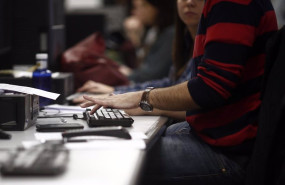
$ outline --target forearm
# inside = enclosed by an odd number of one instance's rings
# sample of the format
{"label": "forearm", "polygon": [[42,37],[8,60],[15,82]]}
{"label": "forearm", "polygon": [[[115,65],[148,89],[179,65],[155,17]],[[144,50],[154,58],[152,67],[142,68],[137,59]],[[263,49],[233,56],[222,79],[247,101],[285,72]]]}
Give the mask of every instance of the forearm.
{"label": "forearm", "polygon": [[191,110],[200,109],[200,108],[194,101],[191,96],[191,95],[188,90],[187,82],[185,82],[171,87],[165,88],[155,89],[150,92],[149,97],[150,104],[154,106],[154,108],[171,111],[180,111]]}
{"label": "forearm", "polygon": [[164,110],[154,109],[153,114],[156,115],[164,116],[176,119],[177,120],[184,121],[186,116],[186,112],[184,111],[168,111]]}
{"label": "forearm", "polygon": [[[199,109],[200,108],[193,100],[188,90],[187,82],[174,86],[166,88],[156,89],[152,90],[149,94],[149,102],[154,108],[167,111],[183,111]],[[132,92],[124,94],[121,94],[113,96],[93,98],[88,96],[82,96],[89,101],[80,105],[83,109],[90,106],[95,105],[90,113],[94,113],[96,110],[102,106],[120,109],[131,109],[138,108],[144,91],[138,91],[136,92]]]}
{"label": "forearm", "polygon": [[136,108],[134,109],[125,109],[125,112],[132,116],[140,116],[144,115],[149,116],[163,116],[173,118],[177,120],[185,121],[186,112],[184,111],[168,111],[157,109],[153,109],[153,111],[151,112],[146,112],[140,109],[141,108]]}

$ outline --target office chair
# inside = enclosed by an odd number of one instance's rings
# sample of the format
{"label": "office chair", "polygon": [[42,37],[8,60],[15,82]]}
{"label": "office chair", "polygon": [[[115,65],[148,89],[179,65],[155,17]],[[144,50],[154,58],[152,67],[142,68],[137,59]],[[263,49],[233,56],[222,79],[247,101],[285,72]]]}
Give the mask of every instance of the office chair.
{"label": "office chair", "polygon": [[285,82],[284,84],[285,76],[284,70],[285,68],[285,25],[268,41],[265,76],[265,85],[262,96],[262,103],[260,111],[258,132],[252,156],[247,170],[246,185],[277,185],[285,184]]}

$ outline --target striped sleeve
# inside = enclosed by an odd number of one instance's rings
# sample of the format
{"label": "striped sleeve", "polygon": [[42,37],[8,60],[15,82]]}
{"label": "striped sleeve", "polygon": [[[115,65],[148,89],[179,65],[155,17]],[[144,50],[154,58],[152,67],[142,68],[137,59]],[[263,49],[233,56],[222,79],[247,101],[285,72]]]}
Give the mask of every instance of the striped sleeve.
{"label": "striped sleeve", "polygon": [[[205,108],[215,107],[224,105],[227,100],[232,97],[233,92],[242,80],[246,63],[250,54],[252,54],[252,49],[258,36],[256,31],[259,25],[261,20],[269,17],[270,13],[265,14],[261,9],[259,10],[256,5],[250,5],[254,1],[246,0],[239,1],[235,0],[208,0],[205,6],[195,43],[194,54],[194,58],[199,58],[200,61],[197,67],[198,69],[197,76],[188,82],[188,88],[191,95],[196,103]],[[262,69],[262,66],[256,66]],[[260,65],[264,65],[262,62]]]}

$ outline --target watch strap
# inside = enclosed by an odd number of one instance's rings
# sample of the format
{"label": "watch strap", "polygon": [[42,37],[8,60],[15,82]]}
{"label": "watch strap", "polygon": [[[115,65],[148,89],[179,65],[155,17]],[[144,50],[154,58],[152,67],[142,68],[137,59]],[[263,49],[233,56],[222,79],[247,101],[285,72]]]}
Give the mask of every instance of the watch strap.
{"label": "watch strap", "polygon": [[155,88],[153,87],[148,87],[144,90],[141,100],[141,102],[145,102],[149,104],[149,92]]}
{"label": "watch strap", "polygon": [[149,92],[155,88],[152,87],[147,87],[145,91],[145,99],[149,104]]}

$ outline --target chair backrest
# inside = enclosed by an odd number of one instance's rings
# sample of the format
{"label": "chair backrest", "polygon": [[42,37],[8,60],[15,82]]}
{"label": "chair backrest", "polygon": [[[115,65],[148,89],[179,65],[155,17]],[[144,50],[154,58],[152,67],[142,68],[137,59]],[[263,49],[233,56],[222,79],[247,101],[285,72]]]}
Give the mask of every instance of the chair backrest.
{"label": "chair backrest", "polygon": [[246,185],[270,185],[285,184],[284,175],[285,177],[285,26],[274,35],[268,43],[265,77],[266,85],[263,92],[263,96],[259,119],[259,128],[252,157],[248,168],[246,180]]}

